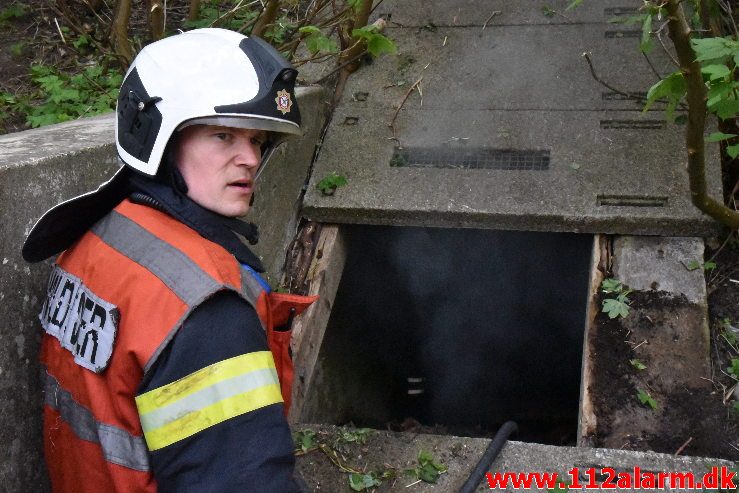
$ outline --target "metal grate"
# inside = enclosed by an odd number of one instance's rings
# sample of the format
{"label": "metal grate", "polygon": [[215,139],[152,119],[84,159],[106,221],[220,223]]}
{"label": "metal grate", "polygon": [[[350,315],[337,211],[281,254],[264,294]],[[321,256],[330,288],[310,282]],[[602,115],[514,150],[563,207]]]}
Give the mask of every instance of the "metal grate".
{"label": "metal grate", "polygon": [[664,122],[660,120],[609,120],[600,120],[600,129],[639,129],[643,130],[648,129],[662,129],[664,125]]}
{"label": "metal grate", "polygon": [[609,18],[615,16],[631,16],[640,14],[638,7],[615,7],[611,8],[604,8],[604,17]]}
{"label": "metal grate", "polygon": [[[631,97],[627,94],[619,93],[611,91],[606,92],[602,92],[601,96],[603,101],[621,101],[628,100],[633,101],[635,97]],[[647,93],[642,91],[634,91],[629,94],[634,96],[646,99]]]}
{"label": "metal grate", "polygon": [[611,206],[650,207],[665,207],[668,202],[668,197],[660,196],[639,196],[617,195],[598,195],[596,200],[597,206]]}
{"label": "metal grate", "polygon": [[605,31],[604,35],[606,39],[632,38],[641,38],[643,32],[636,30],[609,30]]}
{"label": "metal grate", "polygon": [[447,147],[425,148],[396,148],[390,161],[390,167],[443,168],[489,169],[521,171],[522,170],[545,170],[549,169],[550,150],[520,150],[487,148],[483,147],[473,148],[453,148]]}

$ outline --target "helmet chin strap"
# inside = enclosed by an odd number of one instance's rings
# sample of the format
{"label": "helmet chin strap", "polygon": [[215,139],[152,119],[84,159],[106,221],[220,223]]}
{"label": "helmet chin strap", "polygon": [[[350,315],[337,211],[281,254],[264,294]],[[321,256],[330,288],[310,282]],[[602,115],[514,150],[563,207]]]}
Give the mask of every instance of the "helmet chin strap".
{"label": "helmet chin strap", "polygon": [[255,183],[259,177],[266,167],[267,164],[271,158],[279,144],[277,145],[269,145],[264,151],[259,168],[254,178]]}

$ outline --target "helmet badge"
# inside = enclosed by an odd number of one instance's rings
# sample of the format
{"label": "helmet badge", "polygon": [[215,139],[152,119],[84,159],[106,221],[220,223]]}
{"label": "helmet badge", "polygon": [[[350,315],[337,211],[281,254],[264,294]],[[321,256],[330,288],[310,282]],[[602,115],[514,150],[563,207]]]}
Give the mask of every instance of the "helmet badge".
{"label": "helmet badge", "polygon": [[292,104],[291,96],[289,92],[285,90],[280,90],[282,91],[277,92],[277,96],[275,99],[277,106],[277,110],[281,112],[284,115],[290,112]]}

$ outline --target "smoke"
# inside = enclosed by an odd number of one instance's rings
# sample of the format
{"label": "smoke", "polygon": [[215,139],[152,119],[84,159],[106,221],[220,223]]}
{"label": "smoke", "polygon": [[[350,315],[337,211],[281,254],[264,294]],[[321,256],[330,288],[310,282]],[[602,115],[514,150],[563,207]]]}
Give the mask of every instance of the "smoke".
{"label": "smoke", "polygon": [[[353,356],[352,363],[363,368],[363,387],[369,377],[379,386],[370,401],[383,400],[388,412],[377,419],[413,417],[428,425],[490,428],[507,419],[534,420],[564,418],[576,421],[587,284],[592,237],[586,235],[447,229],[355,226],[347,228],[348,258],[326,338],[343,337],[345,344],[361,344],[361,351]],[[408,378],[423,378],[423,382],[408,383]],[[331,333],[338,324],[342,335]]]}

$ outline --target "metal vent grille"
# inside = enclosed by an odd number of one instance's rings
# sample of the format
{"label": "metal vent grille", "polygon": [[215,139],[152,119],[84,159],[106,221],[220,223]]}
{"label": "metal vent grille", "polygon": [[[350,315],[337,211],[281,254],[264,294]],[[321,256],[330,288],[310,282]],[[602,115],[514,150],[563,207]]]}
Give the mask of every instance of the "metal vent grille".
{"label": "metal vent grille", "polygon": [[633,30],[609,30],[604,32],[604,37],[607,39],[633,38],[639,38],[643,35],[641,31]]}
{"label": "metal vent grille", "polygon": [[643,130],[650,129],[660,129],[664,127],[664,122],[660,120],[609,120],[600,120],[600,129],[639,129]]}
{"label": "metal vent grille", "polygon": [[[632,101],[635,99],[626,94],[613,92],[612,90],[607,92],[602,92],[601,94],[602,100],[607,101],[621,101],[628,100]],[[647,93],[643,91],[635,91],[630,93],[634,96],[646,99]]]}
{"label": "metal vent grille", "polygon": [[527,170],[545,170],[549,169],[550,150],[520,150],[487,148],[483,147],[475,148],[451,148],[447,147],[427,148],[396,148],[390,161],[390,167],[440,168],[489,169],[522,171]]}
{"label": "metal vent grille", "polygon": [[610,8],[604,8],[604,16],[608,18],[615,16],[637,15],[640,13],[638,7],[614,7]]}
{"label": "metal vent grille", "polygon": [[609,206],[652,207],[665,207],[668,202],[668,197],[660,196],[639,196],[617,195],[598,195],[596,200],[597,206]]}

